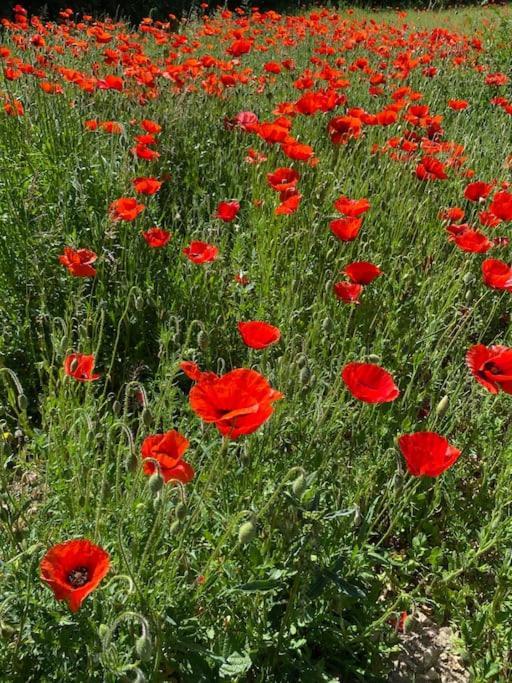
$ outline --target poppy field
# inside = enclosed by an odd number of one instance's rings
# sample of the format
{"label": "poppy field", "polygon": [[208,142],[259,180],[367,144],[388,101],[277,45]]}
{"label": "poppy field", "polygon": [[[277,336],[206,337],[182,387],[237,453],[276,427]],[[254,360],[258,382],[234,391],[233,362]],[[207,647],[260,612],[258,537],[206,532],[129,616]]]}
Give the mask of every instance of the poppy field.
{"label": "poppy field", "polygon": [[[387,681],[417,614],[425,612],[437,627],[449,626],[468,681],[512,680],[512,337],[510,333],[512,280],[512,14],[507,6],[435,12],[319,8],[290,15],[244,7],[233,11],[201,4],[184,17],[146,18],[137,26],[63,10],[55,21],[37,18],[17,4],[3,21],[0,39],[0,473],[0,681],[22,681]],[[441,680],[430,652],[423,667],[399,680]]]}

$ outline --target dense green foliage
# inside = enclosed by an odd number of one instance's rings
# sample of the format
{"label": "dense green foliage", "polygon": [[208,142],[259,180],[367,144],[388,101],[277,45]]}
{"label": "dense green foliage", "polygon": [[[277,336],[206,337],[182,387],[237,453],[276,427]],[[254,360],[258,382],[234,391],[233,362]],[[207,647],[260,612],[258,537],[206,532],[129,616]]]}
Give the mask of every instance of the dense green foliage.
{"label": "dense green foliage", "polygon": [[[314,147],[318,166],[292,162],[301,174],[302,205],[292,216],[275,216],[276,197],[265,174],[290,162],[278,148],[224,125],[224,119],[246,109],[269,121],[277,104],[299,98],[292,81],[307,68],[325,34],[308,33],[290,47],[274,42],[269,52],[252,52],[241,61],[259,76],[268,60],[294,57],[296,72],[269,79],[264,90],[240,84],[217,96],[199,87],[187,93],[160,79],[158,96],[141,104],[138,96],[98,89],[92,95],[62,81],[63,94],[43,93],[36,79],[3,80],[3,90],[24,103],[24,116],[0,115],[0,290],[2,294],[0,353],[5,370],[1,370],[0,529],[0,680],[5,681],[173,681],[384,681],[398,641],[392,621],[421,604],[458,630],[474,681],[510,681],[512,556],[510,395],[490,395],[472,378],[463,358],[472,343],[510,344],[510,294],[483,287],[480,255],[464,253],[448,242],[438,211],[460,203],[467,179],[454,173],[447,182],[420,183],[409,165],[370,150],[401,133],[403,124],[369,127],[362,137],[336,147],[325,132],[331,113],[294,119],[293,135]],[[511,117],[489,103],[493,94],[471,61],[457,69],[437,54],[435,79],[413,69],[407,81],[443,119],[445,139],[461,143],[477,179],[512,180],[505,162],[512,153]],[[223,440],[212,425],[204,425],[188,406],[189,381],[178,368],[184,359],[219,373],[238,367],[256,367],[284,396],[266,426],[236,441]],[[85,536],[109,549],[113,571],[77,614],[71,614],[38,579],[38,562],[52,543]],[[168,485],[156,496],[140,466],[139,448],[145,436],[174,428],[187,435],[196,476],[186,487]],[[428,429],[443,433],[463,451],[456,465],[436,480],[410,477],[394,444],[398,434]],[[369,406],[349,396],[339,372],[349,360],[375,359],[392,372],[402,394],[394,403]],[[461,16],[453,34],[480,32],[485,51],[475,57],[491,72],[510,64],[509,19],[485,12]],[[111,201],[133,195],[134,176],[170,176],[137,223],[113,223],[107,213]],[[363,259],[379,264],[385,274],[366,290],[360,306],[343,305],[331,291],[346,263]],[[369,198],[372,206],[358,240],[341,244],[328,230],[338,195]],[[244,347],[237,332],[237,321],[268,320],[281,329],[282,341],[262,353]],[[92,249],[99,255],[95,280],[72,278],[57,259],[67,245]],[[129,152],[142,117],[161,123],[157,161],[139,161]],[[74,383],[61,369],[66,355],[76,350],[95,354],[101,380],[87,384]],[[181,250],[194,238],[218,245],[221,258],[202,267],[186,260]],[[350,72],[349,106],[377,109],[362,71]],[[64,51],[59,64],[89,73],[105,47],[94,45],[87,52]],[[139,233],[153,224],[173,232],[165,249],[148,249]],[[235,222],[223,224],[213,216],[219,200],[238,198],[242,208]],[[144,54],[161,65],[171,49],[137,33]],[[84,120],[120,121],[121,135],[85,131]],[[412,14],[407,21],[432,28],[450,21],[448,15]],[[346,49],[347,64],[359,58],[378,59],[364,40]],[[204,52],[226,60],[226,42],[205,36]],[[269,156],[262,166],[243,162],[250,145]],[[377,16],[384,36],[399,24],[393,13]],[[449,97],[468,99],[467,113],[446,109]],[[4,45],[27,62],[32,59],[6,34]],[[256,528],[245,538],[239,528],[251,519]],[[251,282],[241,287],[233,277],[242,270]],[[182,28],[193,41],[200,23]],[[151,642],[139,643],[142,622]],[[511,262],[507,246],[496,257]],[[100,63],[103,76],[117,68]],[[467,205],[472,221],[478,208]],[[47,43],[61,39],[49,31]]]}

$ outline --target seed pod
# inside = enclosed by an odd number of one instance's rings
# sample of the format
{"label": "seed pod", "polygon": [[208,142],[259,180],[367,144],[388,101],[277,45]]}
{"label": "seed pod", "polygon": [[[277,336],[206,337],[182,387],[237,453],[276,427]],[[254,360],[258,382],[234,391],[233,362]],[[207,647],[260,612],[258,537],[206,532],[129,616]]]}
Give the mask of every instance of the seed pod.
{"label": "seed pod", "polygon": [[439,402],[435,408],[435,412],[438,417],[443,417],[446,413],[448,409],[449,405],[449,398],[446,394]]}
{"label": "seed pod", "polygon": [[181,529],[181,522],[178,518],[170,525],[169,532],[171,536],[176,536],[179,532]]}
{"label": "seed pod", "polygon": [[164,482],[163,478],[159,472],[155,472],[150,476],[148,484],[150,489],[154,496],[158,495],[161,490],[163,486]]}
{"label": "seed pod", "polygon": [[238,540],[241,545],[245,545],[251,542],[254,538],[257,530],[254,521],[251,520],[244,523],[239,527],[238,536]]}
{"label": "seed pod", "polygon": [[18,397],[18,405],[21,411],[25,412],[28,406],[28,402],[27,398],[25,394],[19,394]]}
{"label": "seed pod", "polygon": [[303,386],[307,385],[310,381],[311,377],[311,372],[310,368],[306,365],[304,365],[301,369],[299,377],[300,381]]}
{"label": "seed pod", "polygon": [[301,473],[292,483],[292,490],[294,494],[299,499],[304,492],[306,488],[306,480],[304,474]]}
{"label": "seed pod", "polygon": [[186,505],[182,502],[180,502],[176,507],[175,511],[175,515],[177,519],[181,521],[181,520],[186,519],[185,518],[187,514],[187,509]]}
{"label": "seed pod", "polygon": [[151,657],[152,653],[152,644],[149,635],[144,631],[141,636],[136,640],[135,649],[138,656],[141,660],[146,661]]}
{"label": "seed pod", "polygon": [[197,344],[200,349],[204,351],[208,348],[208,338],[206,334],[203,330],[200,330],[197,336]]}

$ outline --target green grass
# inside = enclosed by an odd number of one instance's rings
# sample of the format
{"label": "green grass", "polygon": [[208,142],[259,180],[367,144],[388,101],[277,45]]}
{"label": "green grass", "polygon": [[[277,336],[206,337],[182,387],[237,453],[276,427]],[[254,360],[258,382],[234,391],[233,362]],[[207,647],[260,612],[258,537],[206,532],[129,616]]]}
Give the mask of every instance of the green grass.
{"label": "green grass", "polygon": [[[3,83],[0,90],[23,101],[24,117],[0,116],[0,352],[3,366],[15,372],[29,401],[26,410],[10,373],[1,369],[0,598],[0,679],[7,681],[196,681],[384,681],[398,646],[391,620],[418,607],[431,608],[437,622],[455,627],[473,681],[506,681],[511,679],[511,521],[512,445],[509,395],[493,396],[473,380],[464,359],[471,344],[510,344],[510,294],[483,286],[480,255],[463,253],[448,241],[438,214],[446,206],[463,205],[471,223],[478,209],[462,198],[467,179],[453,172],[446,182],[421,183],[413,174],[414,163],[403,164],[369,150],[404,132],[406,122],[365,128],[365,136],[344,146],[333,146],[326,132],[328,119],[345,111],[295,118],[292,135],[313,146],[319,165],[292,162],[301,174],[302,205],[293,216],[274,216],[277,196],[267,185],[266,173],[290,163],[280,150],[247,133],[225,130],[223,119],[247,109],[270,121],[276,104],[301,97],[293,85],[323,40],[338,47],[335,56],[315,55],[334,66],[335,58],[380,60],[367,39],[345,52],[330,36],[334,22],[322,18],[327,35],[309,33],[289,47],[280,39],[266,52],[253,51],[240,60],[260,77],[265,62],[293,57],[297,69],[280,73],[260,95],[252,82],[226,90],[222,98],[205,94],[197,77],[196,92],[173,92],[164,77],[157,80],[157,97],[142,106],[136,97],[111,91],[84,93],[52,72],[53,63],[90,74],[102,51],[81,29],[73,32],[92,43],[87,51],[48,52],[48,79],[63,84],[64,95],[45,95],[32,75]],[[378,111],[401,84],[422,92],[433,113],[443,115],[444,139],[462,144],[476,179],[511,182],[512,118],[489,101],[495,93],[470,63],[474,58],[494,72],[510,66],[510,11],[483,8],[471,11],[342,15],[349,22],[375,19],[380,25],[442,28],[481,36],[485,49],[459,68],[436,55],[437,76],[428,79],[416,68],[405,82],[389,80],[382,98],[370,97],[364,73],[347,71],[349,106]],[[268,422],[254,434],[225,443],[213,425],[204,425],[187,404],[188,382],[178,367],[182,360],[196,360],[203,369],[222,373],[238,367],[257,368],[285,396]],[[38,562],[51,545],[76,537],[88,537],[111,553],[112,572],[74,615],[39,581]],[[140,444],[147,435],[176,428],[192,442],[186,457],[197,473],[184,488],[168,485],[155,497],[140,466]],[[436,430],[463,451],[456,464],[436,480],[411,478],[394,443],[398,434]],[[352,398],[339,377],[344,364],[373,356],[393,374],[402,394],[391,404],[367,405]],[[133,177],[172,175],[136,223],[112,223],[107,212],[111,200],[133,195]],[[343,305],[331,292],[342,268],[355,259],[378,263],[385,274],[365,289],[359,306]],[[341,244],[328,230],[338,195],[369,198],[371,207],[357,240]],[[250,351],[238,338],[238,320],[268,320],[281,329],[281,342],[265,351]],[[73,279],[57,261],[67,245],[92,249],[99,255],[95,280]],[[64,357],[74,351],[94,353],[102,379],[86,386],[63,374]],[[142,117],[161,123],[155,162],[137,161],[129,152]],[[224,60],[233,19],[219,20],[220,35],[200,36],[197,52],[176,57],[175,62],[209,53]],[[180,251],[194,238],[218,245],[221,258],[204,266],[189,263]],[[176,48],[137,34],[130,37],[159,68]],[[173,239],[163,250],[149,250],[138,233],[153,224],[172,231]],[[242,211],[233,223],[223,224],[212,216],[219,200],[239,199]],[[94,118],[122,122],[124,134],[86,133],[83,121]],[[36,48],[21,49],[5,29],[2,43],[25,62],[34,63]],[[239,526],[253,517],[258,521],[255,537],[245,545],[238,540]],[[143,621],[147,622],[151,645],[144,659],[136,649]],[[261,166],[243,162],[251,145],[269,157]],[[446,107],[448,98],[467,98],[471,108],[457,114]],[[258,44],[287,22],[265,23]],[[181,29],[193,41],[201,24],[198,18]],[[306,476],[303,494],[292,488],[300,467]],[[63,44],[60,32],[47,33],[46,45]],[[184,497],[187,515],[177,524],[176,507]],[[100,65],[99,74],[122,73],[122,67]],[[233,280],[239,270],[252,282],[243,288]],[[510,264],[509,247],[490,252]],[[134,396],[142,387],[148,399],[144,410]],[[446,395],[450,403],[442,416],[434,409]],[[508,235],[510,223],[489,234]],[[389,64],[403,48],[391,47]],[[498,92],[510,98],[510,84]],[[131,89],[142,88],[125,75]]]}

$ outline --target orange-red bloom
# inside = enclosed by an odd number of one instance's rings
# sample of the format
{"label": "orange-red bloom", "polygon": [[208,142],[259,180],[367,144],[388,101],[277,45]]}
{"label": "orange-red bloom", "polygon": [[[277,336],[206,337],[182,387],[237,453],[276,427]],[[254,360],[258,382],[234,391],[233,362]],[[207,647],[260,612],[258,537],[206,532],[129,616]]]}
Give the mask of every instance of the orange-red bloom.
{"label": "orange-red bloom", "polygon": [[454,464],[461,454],[460,450],[450,444],[445,438],[434,432],[417,432],[410,434],[402,435],[398,440],[399,447],[405,459],[408,470],[413,476],[420,476],[437,477]]}
{"label": "orange-red bloom", "polygon": [[504,346],[498,345],[487,347],[482,344],[471,346],[466,355],[466,362],[476,380],[486,388],[490,393],[497,394],[500,389],[508,394],[512,394],[512,349]]}
{"label": "orange-red bloom", "polygon": [[336,219],[330,222],[330,228],[332,233],[339,239],[343,241],[351,241],[355,239],[359,233],[362,225],[363,219],[346,216],[342,218]]}
{"label": "orange-red bloom", "polygon": [[189,260],[196,264],[200,264],[216,260],[218,256],[218,248],[215,246],[202,241],[192,241],[189,246],[184,248],[183,252]]}
{"label": "orange-red bloom", "polygon": [[93,251],[86,249],[80,249],[76,250],[70,247],[64,247],[64,254],[59,256],[59,262],[64,266],[65,266],[70,274],[76,277],[94,277],[96,274],[96,269],[91,265],[96,261],[97,256]]}
{"label": "orange-red bloom", "polygon": [[273,413],[273,403],[284,395],[272,388],[264,377],[254,370],[241,368],[233,370],[216,379],[201,380],[190,390],[189,399],[192,410],[204,421],[208,423],[214,423],[218,430],[225,436],[235,439],[242,435],[249,434],[257,430]]}
{"label": "orange-red bloom", "polygon": [[157,227],[153,227],[142,233],[142,235],[147,244],[151,248],[161,248],[167,245],[173,235],[170,232]]}
{"label": "orange-red bloom", "polygon": [[363,290],[363,286],[360,284],[343,281],[333,284],[333,290],[337,298],[345,303],[350,303],[359,304],[359,298]]}
{"label": "orange-red bloom", "polygon": [[255,349],[263,349],[280,340],[280,330],[276,327],[265,322],[258,321],[238,322],[238,330],[244,343],[249,347]]}
{"label": "orange-red bloom", "polygon": [[382,273],[381,269],[373,263],[366,261],[357,261],[349,264],[341,271],[354,283],[362,285],[367,285],[380,276]]}
{"label": "orange-red bloom", "polygon": [[49,549],[40,562],[40,577],[52,590],[56,599],[65,601],[72,612],[78,611],[86,597],[96,588],[111,568],[109,555],[105,550],[86,539],[76,539],[55,545]]}
{"label": "orange-red bloom", "polygon": [[359,400],[368,403],[382,403],[394,401],[399,396],[400,392],[398,388],[395,384],[391,374],[376,364],[356,362],[351,362],[344,367],[342,373],[342,379],[352,395]]}
{"label": "orange-red bloom", "polygon": [[141,452],[143,460],[143,469],[145,474],[149,475],[155,472],[157,465],[149,459],[157,460],[160,472],[163,478],[166,483],[172,480],[177,480],[184,484],[192,480],[195,473],[191,465],[186,462],[182,459],[184,454],[189,447],[190,443],[182,434],[175,430],[171,430],[163,434],[151,435],[145,438],[141,447]]}
{"label": "orange-red bloom", "polygon": [[334,203],[335,209],[345,216],[357,218],[367,212],[370,208],[370,203],[366,198],[358,199],[351,199],[345,196],[340,196]]}
{"label": "orange-red bloom", "polygon": [[512,268],[503,261],[496,259],[485,259],[482,264],[482,273],[484,283],[490,288],[502,290],[512,291]]}
{"label": "orange-red bloom", "polygon": [[66,357],[64,364],[64,370],[65,374],[80,382],[87,382],[99,379],[100,375],[94,372],[95,360],[94,355],[88,355],[80,353],[73,353]]}
{"label": "orange-red bloom", "polygon": [[120,199],[113,201],[110,206],[110,215],[114,221],[125,221],[129,222],[135,220],[139,214],[143,212],[145,208],[144,204],[139,204],[135,198],[121,198]]}
{"label": "orange-red bloom", "polygon": [[140,177],[133,180],[133,185],[136,192],[140,194],[149,195],[153,195],[157,193],[161,188],[162,182],[152,177]]}
{"label": "orange-red bloom", "polygon": [[216,217],[225,222],[229,222],[235,219],[239,211],[240,207],[239,201],[234,200],[229,201],[223,201],[218,204],[215,216]]}

